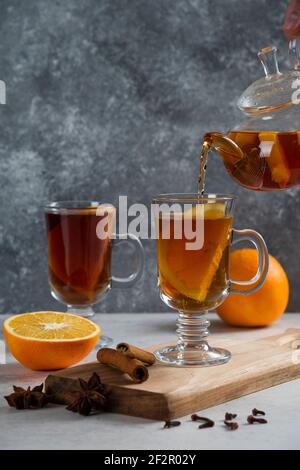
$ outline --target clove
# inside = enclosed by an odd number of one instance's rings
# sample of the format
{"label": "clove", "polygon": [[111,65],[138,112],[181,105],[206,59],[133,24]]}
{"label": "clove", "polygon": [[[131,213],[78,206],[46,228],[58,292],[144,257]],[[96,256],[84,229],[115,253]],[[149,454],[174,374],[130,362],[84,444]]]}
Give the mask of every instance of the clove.
{"label": "clove", "polygon": [[268,421],[266,419],[262,418],[257,418],[252,415],[249,415],[247,418],[247,422],[250,424],[258,423],[261,424],[266,424]]}
{"label": "clove", "polygon": [[207,419],[204,423],[199,425],[198,428],[199,429],[210,428],[214,426],[215,425],[214,421],[213,421],[209,419]]}
{"label": "clove", "polygon": [[226,421],[230,421],[236,418],[237,416],[237,414],[231,413],[226,412],[225,415],[225,419]]}
{"label": "clove", "polygon": [[176,427],[182,424],[181,423],[180,421],[171,421],[169,420],[165,422],[164,429],[169,428]]}
{"label": "clove", "polygon": [[256,416],[260,415],[265,416],[266,413],[264,411],[256,409],[255,407],[252,411],[252,415],[255,416]]}
{"label": "clove", "polygon": [[237,422],[235,422],[224,420],[224,423],[228,429],[234,431],[232,430],[236,430],[240,427],[239,426]]}
{"label": "clove", "polygon": [[199,425],[199,427],[197,428],[202,429],[212,427],[215,425],[214,421],[208,418],[200,416],[196,414],[192,414],[191,417],[192,421],[203,421],[203,423]]}

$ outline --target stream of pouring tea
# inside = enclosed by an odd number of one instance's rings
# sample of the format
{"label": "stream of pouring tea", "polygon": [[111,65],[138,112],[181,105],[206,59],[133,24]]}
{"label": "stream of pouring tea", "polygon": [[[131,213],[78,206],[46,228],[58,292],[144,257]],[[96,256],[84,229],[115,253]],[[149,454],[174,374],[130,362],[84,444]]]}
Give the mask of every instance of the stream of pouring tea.
{"label": "stream of pouring tea", "polygon": [[205,190],[205,184],[207,165],[208,156],[210,149],[211,146],[209,142],[204,138],[204,139],[201,150],[200,157],[200,171],[198,181],[198,194],[201,198],[204,194]]}

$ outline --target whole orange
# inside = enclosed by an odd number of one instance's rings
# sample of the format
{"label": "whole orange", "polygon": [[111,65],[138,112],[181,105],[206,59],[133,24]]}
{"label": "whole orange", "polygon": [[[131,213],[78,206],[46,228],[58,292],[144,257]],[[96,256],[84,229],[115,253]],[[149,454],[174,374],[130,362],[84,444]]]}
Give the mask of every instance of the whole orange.
{"label": "whole orange", "polygon": [[[289,297],[289,285],[287,276],[281,264],[271,255],[269,255],[269,270],[265,281],[262,287],[257,291],[249,295],[237,294],[230,294],[225,300],[217,309],[218,314],[227,324],[238,326],[253,327],[269,325],[281,316],[284,312],[287,306]],[[230,253],[230,275],[231,279],[242,280],[249,280],[254,276],[257,270],[258,262],[257,250],[249,248],[236,250]],[[241,290],[246,290],[246,287],[236,286]]]}

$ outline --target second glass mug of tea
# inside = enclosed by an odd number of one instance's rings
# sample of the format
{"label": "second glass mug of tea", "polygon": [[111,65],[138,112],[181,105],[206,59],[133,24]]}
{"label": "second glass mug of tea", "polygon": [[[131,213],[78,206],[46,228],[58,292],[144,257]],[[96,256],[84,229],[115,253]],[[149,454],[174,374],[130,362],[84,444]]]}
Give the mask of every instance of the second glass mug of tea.
{"label": "second glass mug of tea", "polygon": [[[141,242],[135,235],[127,233],[117,235],[113,234],[116,210],[113,206],[103,205],[96,201],[68,201],[50,203],[45,207],[48,241],[48,253],[49,279],[52,296],[57,300],[67,305],[67,311],[87,317],[94,315],[92,306],[100,301],[106,292],[110,290],[112,286],[123,287],[130,287],[141,277],[144,263],[144,254]],[[113,246],[124,241],[131,243],[135,249],[135,270],[127,277],[123,278],[115,277],[111,271],[111,260]],[[111,339],[101,335],[101,344],[109,344]]]}
{"label": "second glass mug of tea", "polygon": [[[226,363],[231,357],[230,351],[212,347],[206,341],[210,324],[203,314],[221,304],[230,293],[248,294],[256,291],[262,286],[268,271],[268,252],[263,237],[253,229],[238,230],[232,229],[234,208],[236,197],[223,195],[175,194],[159,195],[153,199],[157,232],[157,251],[158,281],[160,296],[164,303],[179,312],[177,327],[178,340],[176,345],[166,346],[154,352],[158,360],[169,365],[178,366],[206,366]],[[256,275],[251,280],[243,281],[230,279],[228,274],[229,266],[229,250],[232,245],[249,240],[255,247],[258,254],[258,267]],[[234,286],[241,286],[237,290]]]}

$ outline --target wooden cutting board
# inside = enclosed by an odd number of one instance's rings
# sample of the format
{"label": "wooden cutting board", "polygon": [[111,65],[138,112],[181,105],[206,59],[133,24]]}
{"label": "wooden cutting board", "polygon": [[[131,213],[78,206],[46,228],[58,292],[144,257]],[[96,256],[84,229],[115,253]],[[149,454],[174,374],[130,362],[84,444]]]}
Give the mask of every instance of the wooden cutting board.
{"label": "wooden cutting board", "polygon": [[[47,393],[57,392],[58,396],[58,402],[65,403],[66,398],[60,391],[66,387],[70,390],[77,390],[77,377],[88,379],[94,371],[100,375],[103,383],[107,385],[109,390],[109,410],[118,413],[160,420],[171,419],[189,414],[275,385],[295,379],[300,377],[300,329],[289,329],[279,335],[266,337],[250,341],[236,341],[233,334],[232,339],[217,337],[217,345],[229,349],[232,353],[232,357],[228,364],[201,368],[178,368],[165,366],[157,363],[149,369],[149,379],[141,384],[133,384],[127,376],[114,369],[95,362],[81,365],[53,373],[47,377],[46,382]],[[156,345],[148,348],[151,352],[162,345]],[[216,343],[216,339],[211,341],[212,346]]]}

